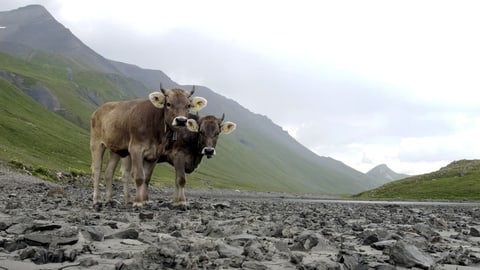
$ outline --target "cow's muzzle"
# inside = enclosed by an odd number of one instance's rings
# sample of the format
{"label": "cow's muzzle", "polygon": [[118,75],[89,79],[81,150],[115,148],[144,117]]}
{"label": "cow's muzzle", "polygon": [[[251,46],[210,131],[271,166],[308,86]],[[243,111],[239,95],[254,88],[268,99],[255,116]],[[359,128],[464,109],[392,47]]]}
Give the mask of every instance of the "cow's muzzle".
{"label": "cow's muzzle", "polygon": [[207,158],[212,158],[215,154],[216,156],[216,152],[215,148],[211,147],[204,147],[202,150],[201,154],[207,156]]}
{"label": "cow's muzzle", "polygon": [[179,116],[175,117],[172,123],[172,126],[175,127],[185,127],[188,119],[187,118],[187,117],[182,116]]}

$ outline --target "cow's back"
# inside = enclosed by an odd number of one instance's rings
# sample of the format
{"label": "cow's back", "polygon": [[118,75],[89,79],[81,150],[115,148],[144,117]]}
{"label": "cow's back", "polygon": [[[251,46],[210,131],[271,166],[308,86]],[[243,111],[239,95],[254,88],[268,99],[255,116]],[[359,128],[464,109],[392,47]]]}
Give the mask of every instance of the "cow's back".
{"label": "cow's back", "polygon": [[148,99],[135,99],[135,100],[116,102],[108,102],[99,107],[92,115],[91,122],[91,143],[101,143],[114,152],[122,152],[128,149],[129,144],[132,140],[136,141],[140,141],[147,137],[152,135],[154,129],[160,129],[153,123],[163,123],[163,118],[162,110],[154,107]]}

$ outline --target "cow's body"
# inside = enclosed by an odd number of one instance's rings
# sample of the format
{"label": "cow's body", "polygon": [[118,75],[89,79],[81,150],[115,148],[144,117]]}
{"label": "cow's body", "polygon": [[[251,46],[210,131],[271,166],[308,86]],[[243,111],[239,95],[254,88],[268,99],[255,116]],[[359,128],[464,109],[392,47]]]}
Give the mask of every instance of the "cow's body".
{"label": "cow's body", "polygon": [[93,201],[95,205],[100,204],[99,183],[103,156],[106,149],[110,150],[110,158],[105,172],[106,186],[106,203],[110,202],[112,198],[112,184],[115,168],[120,158],[129,155],[131,159],[131,168],[137,189],[134,206],[142,206],[148,199],[148,183],[155,165],[163,150],[166,140],[167,130],[174,129],[179,126],[185,126],[190,108],[200,109],[206,105],[206,99],[196,97],[192,100],[188,99],[192,93],[181,89],[173,89],[150,93],[149,99],[138,99],[127,101],[106,103],[100,107],[92,114],[90,147],[92,156],[92,176],[94,184]]}
{"label": "cow's body", "polygon": [[[159,156],[158,163],[167,162],[175,168],[175,178],[176,187],[173,199],[174,205],[183,208],[186,206],[186,200],[184,192],[184,188],[186,181],[185,173],[190,174],[197,168],[204,156],[210,158],[216,154],[215,148],[219,134],[223,133],[227,134],[232,132],[236,128],[236,124],[229,122],[222,123],[223,119],[219,119],[214,116],[209,116],[199,117],[191,114],[187,123],[188,129],[177,130],[169,130],[167,137],[170,138],[165,145],[161,155]],[[131,166],[130,159],[127,157],[122,160],[122,175],[124,183],[124,191],[125,199],[129,200],[129,190],[128,186],[130,173],[129,172]]]}

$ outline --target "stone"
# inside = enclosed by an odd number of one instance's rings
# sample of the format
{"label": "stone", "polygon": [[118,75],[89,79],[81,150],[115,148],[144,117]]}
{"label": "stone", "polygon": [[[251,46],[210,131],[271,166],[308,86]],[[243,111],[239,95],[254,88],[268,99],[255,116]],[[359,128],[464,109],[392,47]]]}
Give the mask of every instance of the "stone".
{"label": "stone", "polygon": [[221,209],[230,208],[231,206],[229,202],[228,201],[225,201],[221,202],[217,202],[211,205],[216,209]]}
{"label": "stone", "polygon": [[396,264],[400,266],[409,267],[416,267],[424,269],[431,269],[435,264],[434,259],[429,255],[425,253],[420,250],[415,246],[407,243],[403,241],[397,241],[389,250],[390,259]]}
{"label": "stone", "polygon": [[29,223],[17,223],[19,224],[14,224],[12,225],[7,229],[6,230],[7,233],[12,234],[23,234],[27,232],[29,230],[34,227],[34,225]]}
{"label": "stone", "polygon": [[437,234],[431,227],[426,225],[422,223],[417,223],[411,228],[413,228],[415,232],[424,237],[428,240],[436,236],[438,236],[438,232]]}
{"label": "stone", "polygon": [[470,230],[469,234],[474,237],[480,237],[480,226],[472,226],[471,228],[470,226]]}
{"label": "stone", "polygon": [[261,244],[257,241],[255,240],[251,240],[245,245],[243,255],[244,255],[248,258],[250,258],[257,261],[261,261],[264,260],[265,257],[263,253],[261,248],[262,248]]}
{"label": "stone", "polygon": [[86,238],[85,239],[92,241],[103,241],[105,236],[103,230],[102,231],[101,227],[95,226],[86,226],[81,229],[81,231],[82,235]]}
{"label": "stone", "polygon": [[137,239],[139,235],[139,234],[138,230],[134,228],[127,228],[127,229],[119,231],[107,236],[105,236],[105,239],[110,239],[114,238],[121,239]]}
{"label": "stone", "polygon": [[294,240],[296,244],[292,247],[292,251],[293,250],[307,251],[310,250],[319,243],[319,236],[314,232],[309,230],[305,230]]}
{"label": "stone", "polygon": [[217,251],[220,257],[220,258],[224,258],[241,257],[243,253],[243,249],[238,247],[235,247],[224,243],[220,243],[222,244],[217,245]]}
{"label": "stone", "polygon": [[63,249],[49,250],[42,248],[34,247],[30,247],[23,250],[20,254],[20,259],[22,260],[29,259],[36,264],[59,263],[66,262],[64,261],[73,262],[76,258],[76,254],[74,254],[74,257],[65,254]]}
{"label": "stone", "polygon": [[137,240],[131,239],[123,239],[120,243],[125,245],[138,246],[143,244],[143,243]]}
{"label": "stone", "polygon": [[383,241],[379,241],[371,244],[371,248],[372,247],[378,250],[384,250],[386,248],[391,247],[398,241],[396,240],[385,240]]}
{"label": "stone", "polygon": [[42,233],[36,232],[34,233],[26,234],[24,237],[25,242],[29,245],[34,246],[42,246],[46,247],[60,245],[71,245],[75,244],[78,240],[78,234],[77,236],[67,237],[62,237],[54,235],[47,233]]}
{"label": "stone", "polygon": [[140,212],[139,215],[139,219],[142,221],[148,220],[152,220],[154,216],[154,212]]}

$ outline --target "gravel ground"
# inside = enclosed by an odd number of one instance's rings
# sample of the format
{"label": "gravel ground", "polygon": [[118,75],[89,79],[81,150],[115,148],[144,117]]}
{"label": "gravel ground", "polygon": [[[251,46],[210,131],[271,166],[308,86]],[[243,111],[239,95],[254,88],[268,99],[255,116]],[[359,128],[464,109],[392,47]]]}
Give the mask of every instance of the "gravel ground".
{"label": "gravel ground", "polygon": [[119,182],[115,184],[115,204],[96,212],[92,205],[92,187],[89,179],[65,177],[64,184],[53,184],[25,174],[20,174],[0,165],[0,269],[237,269],[340,269],[351,270],[430,269],[467,270],[480,269],[480,204],[427,204],[377,203],[373,204],[327,200],[317,201],[315,197],[272,193],[206,190],[186,190],[190,210],[182,211],[171,208],[170,199],[173,192],[169,189],[149,189],[153,203],[147,208],[139,210],[123,204]]}

